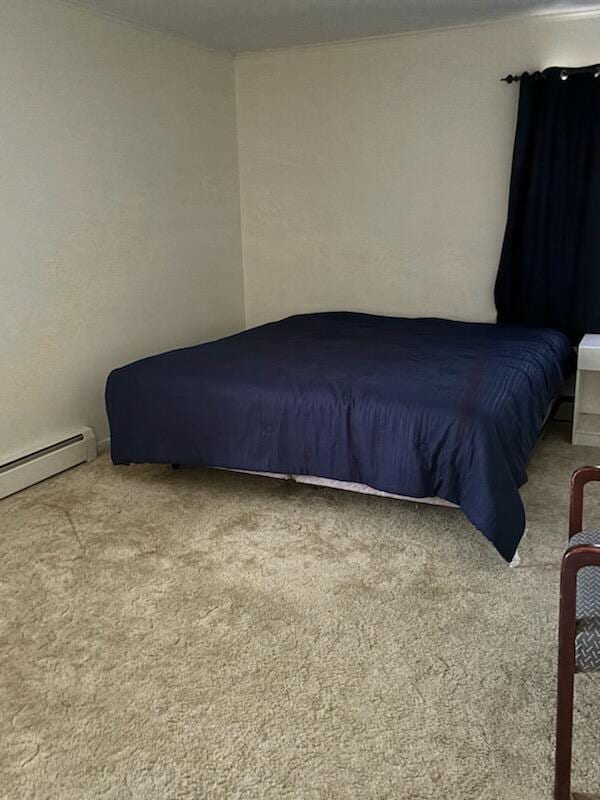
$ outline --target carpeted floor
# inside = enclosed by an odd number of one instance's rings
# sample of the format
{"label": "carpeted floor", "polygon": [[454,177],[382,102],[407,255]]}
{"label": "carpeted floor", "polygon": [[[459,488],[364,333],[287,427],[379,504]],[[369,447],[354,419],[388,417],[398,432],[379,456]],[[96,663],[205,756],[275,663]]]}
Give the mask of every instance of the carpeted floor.
{"label": "carpeted floor", "polygon": [[[326,800],[396,799],[539,800],[551,797],[558,569],[566,528],[569,475],[576,466],[600,460],[600,451],[568,445],[568,426],[556,424],[537,448],[524,492],[530,533],[520,548],[524,566],[511,571],[458,511],[203,469],[173,471],[166,467],[113,468],[105,456],[0,503],[0,593],[2,608],[0,648],[0,796],[9,800],[86,800],[94,798]],[[600,790],[600,683],[595,677],[578,677],[574,788],[592,795]],[[600,486],[589,491],[589,515],[600,521]]]}

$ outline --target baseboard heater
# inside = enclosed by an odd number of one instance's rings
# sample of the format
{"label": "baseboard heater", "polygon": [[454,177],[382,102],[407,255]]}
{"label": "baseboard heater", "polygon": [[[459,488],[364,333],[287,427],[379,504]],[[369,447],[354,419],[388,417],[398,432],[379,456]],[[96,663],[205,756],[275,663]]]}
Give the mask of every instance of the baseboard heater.
{"label": "baseboard heater", "polygon": [[0,466],[0,500],[77,465],[95,459],[97,455],[96,439],[90,427],[84,427],[74,435],[28,454],[23,455]]}

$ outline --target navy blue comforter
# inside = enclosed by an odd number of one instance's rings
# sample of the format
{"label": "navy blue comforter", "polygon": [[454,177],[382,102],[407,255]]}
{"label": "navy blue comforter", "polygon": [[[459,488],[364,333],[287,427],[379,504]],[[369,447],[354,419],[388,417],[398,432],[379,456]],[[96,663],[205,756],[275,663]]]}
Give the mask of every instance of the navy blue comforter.
{"label": "navy blue comforter", "polygon": [[431,319],[390,318],[353,313],[323,313],[295,316],[217,341],[150,357],[111,372],[106,391],[113,463],[145,462],[208,465],[249,470],[312,475],[363,483],[384,491],[416,497],[438,496],[457,504],[506,560],[511,560],[525,528],[525,515],[518,489],[526,480],[526,466],[552,400],[558,395],[574,355],[566,337],[557,331]]}

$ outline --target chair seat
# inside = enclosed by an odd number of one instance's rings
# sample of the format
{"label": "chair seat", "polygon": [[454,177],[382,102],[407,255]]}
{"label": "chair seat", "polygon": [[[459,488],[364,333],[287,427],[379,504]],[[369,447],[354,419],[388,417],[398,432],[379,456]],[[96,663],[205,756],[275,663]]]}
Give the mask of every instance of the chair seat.
{"label": "chair seat", "polygon": [[[576,607],[577,629],[575,643],[575,654],[576,668],[578,672],[587,672],[600,671],[600,567],[591,566],[582,568],[579,572],[577,578],[577,588]],[[586,544],[600,547],[600,529],[588,529],[574,535],[569,542],[569,547]]]}

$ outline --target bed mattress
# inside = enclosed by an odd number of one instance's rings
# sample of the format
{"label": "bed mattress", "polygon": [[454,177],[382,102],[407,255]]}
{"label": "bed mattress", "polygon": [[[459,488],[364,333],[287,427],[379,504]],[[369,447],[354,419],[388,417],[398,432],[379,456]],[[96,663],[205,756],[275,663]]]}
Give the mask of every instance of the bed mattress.
{"label": "bed mattress", "polygon": [[525,515],[518,489],[526,480],[526,466],[553,398],[558,395],[574,358],[567,338],[557,331],[435,319],[406,319],[340,312],[297,315],[216,341],[151,357],[112,371],[107,382],[106,399],[111,431],[111,448],[113,463],[181,463],[262,472],[312,476],[365,485],[390,494],[420,498],[438,497],[461,507],[472,524],[483,533],[506,560],[511,561],[525,527]]}

